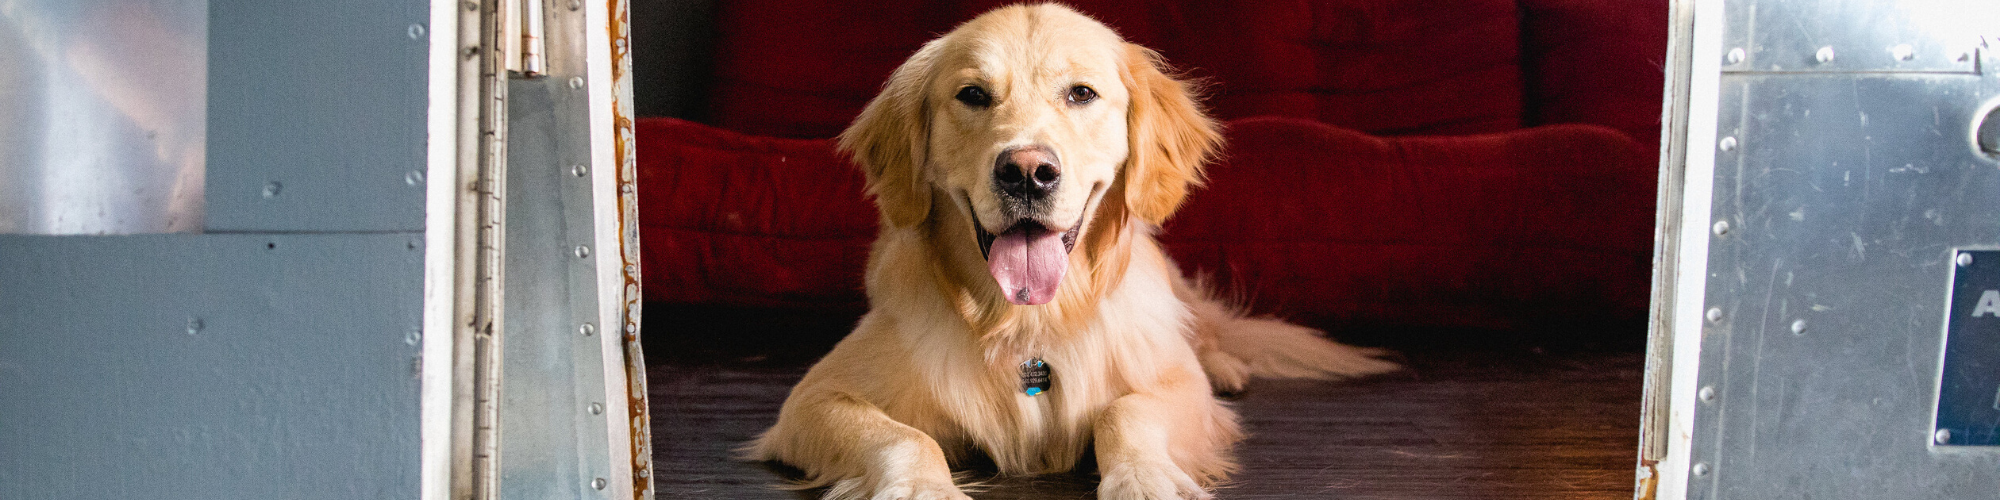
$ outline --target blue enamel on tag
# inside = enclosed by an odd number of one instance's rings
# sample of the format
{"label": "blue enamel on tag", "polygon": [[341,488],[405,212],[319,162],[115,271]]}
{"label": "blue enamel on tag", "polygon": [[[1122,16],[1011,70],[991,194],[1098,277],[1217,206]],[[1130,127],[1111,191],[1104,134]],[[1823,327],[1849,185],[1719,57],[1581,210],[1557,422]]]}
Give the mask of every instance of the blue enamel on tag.
{"label": "blue enamel on tag", "polygon": [[1042,359],[1036,357],[1021,363],[1021,371],[1022,387],[1025,394],[1029,396],[1037,396],[1047,391],[1051,387],[1050,368]]}

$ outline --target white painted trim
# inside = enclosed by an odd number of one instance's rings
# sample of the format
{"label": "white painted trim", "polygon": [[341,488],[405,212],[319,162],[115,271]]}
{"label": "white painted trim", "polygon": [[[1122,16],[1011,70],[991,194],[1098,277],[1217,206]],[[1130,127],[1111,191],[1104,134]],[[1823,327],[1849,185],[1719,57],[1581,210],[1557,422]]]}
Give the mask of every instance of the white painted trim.
{"label": "white painted trim", "polygon": [[1669,399],[1670,416],[1665,455],[1659,465],[1660,482],[1656,500],[1683,500],[1688,497],[1697,384],[1704,326],[1705,294],[1717,142],[1721,65],[1725,50],[1722,46],[1726,25],[1723,0],[1687,0],[1694,17],[1694,35],[1688,93],[1687,130],[1682,191],[1682,211],[1676,260],[1674,316],[1670,320],[1673,355]]}
{"label": "white painted trim", "polygon": [[456,311],[456,219],[458,203],[455,187],[458,176],[459,64],[457,54],[459,31],[459,0],[432,0],[429,21],[426,196],[423,311],[421,332],[419,453],[420,477],[418,498],[426,500],[450,500],[452,491],[454,387],[454,319]]}

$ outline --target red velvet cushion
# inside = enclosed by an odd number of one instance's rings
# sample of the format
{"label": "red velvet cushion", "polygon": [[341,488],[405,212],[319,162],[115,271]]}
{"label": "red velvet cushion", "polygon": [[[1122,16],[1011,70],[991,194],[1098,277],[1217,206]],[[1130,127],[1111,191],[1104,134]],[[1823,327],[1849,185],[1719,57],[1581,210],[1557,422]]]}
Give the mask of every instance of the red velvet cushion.
{"label": "red velvet cushion", "polygon": [[1161,238],[1188,272],[1213,276],[1222,289],[1250,298],[1255,310],[1285,314],[1323,324],[1372,324],[1509,328],[1557,322],[1630,318],[1644,312],[1647,302],[1656,172],[1651,168],[1652,155],[1615,130],[1589,125],[1555,125],[1499,134],[1449,137],[1380,138],[1304,120],[1265,118],[1231,122],[1227,160],[1210,168],[1210,182],[1166,228]]}
{"label": "red velvet cushion", "polygon": [[[1436,326],[1529,326],[1562,319],[1641,315],[1645,310],[1652,220],[1653,158],[1616,131],[1594,126],[1550,126],[1494,135],[1385,139],[1302,120],[1267,118],[1231,122],[1226,162],[1213,166],[1210,187],[1196,192],[1162,237],[1183,268],[1217,278],[1220,288],[1250,298],[1257,309],[1324,323]],[[679,120],[644,119],[637,129],[646,300],[672,303],[831,308],[862,307],[861,275],[877,215],[863,193],[860,173],[833,154],[831,141],[757,138]]]}
{"label": "red velvet cushion", "polygon": [[830,140],[792,140],[754,137],[675,119],[640,119],[635,130],[644,291],[647,300],[678,303],[819,308],[862,308],[861,282],[868,246],[875,234],[876,209],[864,197],[862,175],[846,161],[836,156]]}
{"label": "red velvet cushion", "polygon": [[[1451,134],[1517,129],[1522,113],[1519,23],[1513,0],[1460,0],[1444,4],[1401,0],[1313,0],[1286,2],[1079,0],[1068,3],[1116,28],[1128,39],[1161,51],[1176,67],[1211,83],[1211,105],[1218,118],[1229,119],[1266,115],[1307,118],[1378,134]],[[835,136],[879,89],[891,70],[926,41],[991,8],[1017,2],[997,0],[851,2],[840,0],[739,0],[719,5],[714,79],[709,102],[713,125],[757,135],[814,138]]]}
{"label": "red velvet cushion", "polygon": [[1553,123],[1593,123],[1620,129],[1650,151],[1658,148],[1665,76],[1663,69],[1669,24],[1666,0],[1523,0],[1523,64],[1528,76],[1529,125]]}

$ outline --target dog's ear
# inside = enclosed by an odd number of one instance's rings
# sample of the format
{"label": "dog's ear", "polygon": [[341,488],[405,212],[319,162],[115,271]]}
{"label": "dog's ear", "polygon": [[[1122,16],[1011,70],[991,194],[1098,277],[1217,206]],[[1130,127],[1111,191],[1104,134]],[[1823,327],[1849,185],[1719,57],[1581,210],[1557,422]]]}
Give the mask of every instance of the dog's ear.
{"label": "dog's ear", "polygon": [[932,196],[923,171],[927,160],[929,117],[926,89],[941,43],[934,41],[927,44],[894,71],[882,90],[839,137],[839,149],[850,155],[866,174],[868,190],[873,196],[885,220],[895,227],[911,227],[926,219],[931,209]]}
{"label": "dog's ear", "polygon": [[1156,52],[1134,44],[1127,44],[1122,78],[1131,95],[1128,113],[1129,156],[1124,171],[1126,203],[1134,215],[1155,224],[1163,223],[1183,202],[1190,188],[1202,182],[1204,165],[1220,147],[1222,138],[1217,126],[1202,110],[1190,85],[1166,74],[1164,63]]}

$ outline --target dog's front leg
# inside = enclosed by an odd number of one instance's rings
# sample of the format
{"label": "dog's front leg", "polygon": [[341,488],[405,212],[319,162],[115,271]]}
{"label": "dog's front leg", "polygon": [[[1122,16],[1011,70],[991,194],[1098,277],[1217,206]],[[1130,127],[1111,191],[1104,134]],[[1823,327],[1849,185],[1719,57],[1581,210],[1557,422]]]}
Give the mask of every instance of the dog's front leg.
{"label": "dog's front leg", "polygon": [[823,497],[828,500],[930,500],[969,499],[953,483],[948,464],[938,443],[925,433],[892,419],[874,405],[846,393],[828,393],[816,398],[796,398],[783,409],[778,423],[759,445],[769,455],[802,468],[814,476],[838,478]]}
{"label": "dog's front leg", "polygon": [[1232,439],[1213,434],[1234,432],[1233,417],[1208,397],[1204,387],[1171,387],[1169,391],[1133,393],[1114,400],[1095,423],[1095,446],[1102,479],[1098,497],[1108,500],[1143,499],[1204,499],[1212,497],[1195,478],[1202,466],[1180,463],[1187,461],[1226,465],[1225,448]]}

